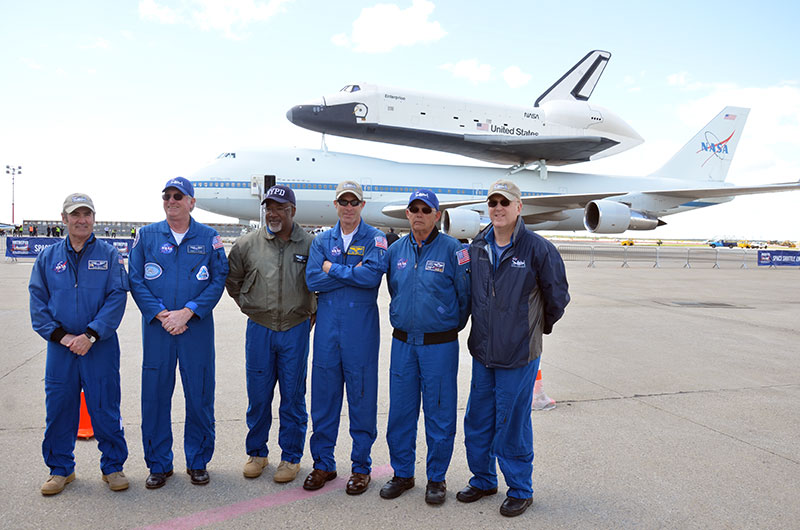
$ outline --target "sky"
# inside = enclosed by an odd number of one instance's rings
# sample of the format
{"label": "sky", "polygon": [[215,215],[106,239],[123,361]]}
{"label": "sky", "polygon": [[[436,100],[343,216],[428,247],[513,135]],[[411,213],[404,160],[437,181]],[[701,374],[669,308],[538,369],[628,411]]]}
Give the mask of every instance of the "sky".
{"label": "sky", "polygon": [[[684,1],[660,2],[511,0],[492,3],[461,0],[350,1],[256,0],[25,1],[0,0],[0,175],[0,222],[11,222],[11,176],[4,173],[5,165],[23,166],[15,181],[15,219],[57,219],[64,196],[79,190],[90,194],[96,203],[98,220],[156,221],[164,217],[160,192],[167,178],[190,174],[223,152],[277,146],[318,148],[321,135],[293,126],[284,115],[293,106],[337,91],[347,84],[366,82],[493,102],[527,106],[591,49],[607,50],[613,55],[590,101],[621,116],[646,140],[641,146],[605,159],[569,166],[563,170],[626,175],[646,175],[659,167],[727,104],[752,109],[727,180],[740,186],[800,180],[800,57],[796,24],[800,17],[800,3],[785,1],[703,3]],[[672,238],[732,237],[800,240],[800,192],[739,197],[730,203],[664,218],[668,225],[651,232],[630,232],[626,235]],[[327,136],[328,150],[380,157],[397,161],[481,165],[480,161],[443,153]],[[196,209],[195,218],[204,222],[235,221]]]}

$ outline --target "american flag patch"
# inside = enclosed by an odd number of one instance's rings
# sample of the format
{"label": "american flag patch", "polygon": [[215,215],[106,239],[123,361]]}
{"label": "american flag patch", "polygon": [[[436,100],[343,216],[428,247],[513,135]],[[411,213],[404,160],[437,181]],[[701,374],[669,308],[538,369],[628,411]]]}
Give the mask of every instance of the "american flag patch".
{"label": "american flag patch", "polygon": [[375,239],[375,246],[379,248],[386,250],[388,249],[388,243],[386,238],[382,236],[376,236]]}
{"label": "american flag patch", "polygon": [[738,117],[734,114],[725,114],[724,117],[724,119],[729,120],[734,120]]}
{"label": "american flag patch", "polygon": [[220,236],[216,235],[212,240],[212,247],[215,249],[219,249],[223,247],[223,243]]}
{"label": "american flag patch", "polygon": [[468,249],[465,248],[460,250],[456,252],[456,254],[458,261],[458,265],[463,265],[470,262],[470,258],[469,256]]}

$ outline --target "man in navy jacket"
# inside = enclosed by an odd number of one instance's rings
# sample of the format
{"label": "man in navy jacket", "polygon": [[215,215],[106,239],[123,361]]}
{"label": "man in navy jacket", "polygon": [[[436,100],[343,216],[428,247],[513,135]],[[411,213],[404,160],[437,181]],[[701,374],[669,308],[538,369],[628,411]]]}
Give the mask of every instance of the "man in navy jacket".
{"label": "man in navy jacket", "polygon": [[526,228],[520,215],[522,207],[520,190],[512,181],[499,180],[488,189],[488,207],[492,223],[475,238],[470,248],[472,291],[472,325],[468,345],[473,361],[471,390],[464,422],[465,443],[469,467],[473,475],[466,488],[456,494],[459,501],[472,502],[497,492],[496,460],[500,466],[509,488],[499,513],[510,517],[522,514],[532,503],[533,444],[531,405],[535,380],[542,351],[542,335],[549,334],[569,302],[568,287],[563,262],[557,250],[551,243]]}
{"label": "man in navy jacket", "polygon": [[465,326],[469,312],[469,253],[455,238],[439,232],[435,224],[441,217],[438,199],[432,190],[419,189],[411,194],[406,212],[412,231],[389,248],[386,261],[388,286],[391,297],[390,320],[394,329],[391,352],[390,385],[390,405],[387,429],[387,439],[394,476],[380,491],[381,498],[393,499],[414,486],[416,435],[421,401],[424,409],[427,450],[427,482],[425,499],[428,504],[442,504],[446,499],[446,474],[452,454],[457,420],[457,376],[459,357],[458,332]]}
{"label": "man in navy jacket", "polygon": [[45,374],[46,424],[42,452],[51,475],[41,488],[43,495],[59,494],[75,477],[74,449],[78,428],[82,387],[102,458],[100,464],[104,480],[113,491],[128,489],[128,481],[123,472],[123,465],[128,455],[120,413],[120,351],[116,330],[123,316],[127,299],[128,279],[122,258],[114,247],[94,237],[95,208],[91,198],[84,194],[75,193],[68,196],[63,204],[62,219],[68,230],[68,236],[40,253],[34,265],[29,285],[32,328],[48,342]]}

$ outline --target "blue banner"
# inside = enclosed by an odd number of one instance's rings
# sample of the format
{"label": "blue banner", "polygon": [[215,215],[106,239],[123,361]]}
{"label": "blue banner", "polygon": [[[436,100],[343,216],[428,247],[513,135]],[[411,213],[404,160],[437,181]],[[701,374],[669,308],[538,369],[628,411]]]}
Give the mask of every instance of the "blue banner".
{"label": "blue banner", "polygon": [[758,250],[758,266],[800,266],[800,251],[794,250]]}
{"label": "blue banner", "polygon": [[[20,237],[8,236],[6,239],[6,257],[25,258],[36,258],[41,251],[48,247],[61,241],[64,238],[48,237]],[[114,246],[120,253],[123,257],[127,258],[130,249],[133,243],[133,239],[127,238],[98,238]]]}

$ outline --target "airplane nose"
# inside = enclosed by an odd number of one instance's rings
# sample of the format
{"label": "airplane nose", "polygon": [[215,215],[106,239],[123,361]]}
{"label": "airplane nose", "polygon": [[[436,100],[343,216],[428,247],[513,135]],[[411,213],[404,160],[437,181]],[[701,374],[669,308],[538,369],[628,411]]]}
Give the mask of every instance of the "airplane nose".
{"label": "airplane nose", "polygon": [[289,121],[293,123],[293,108],[287,111],[286,116],[288,120]]}

